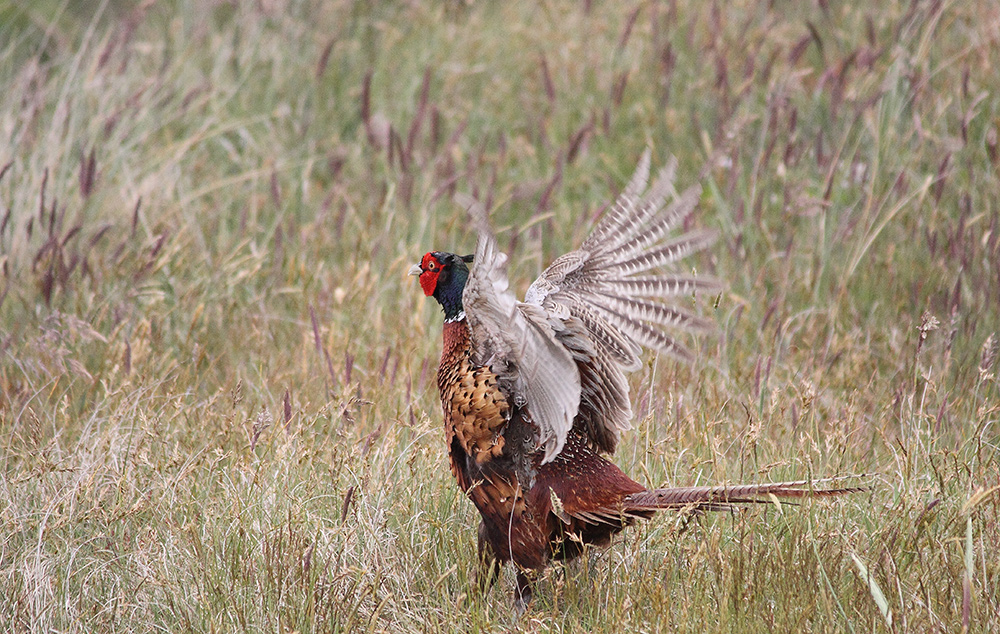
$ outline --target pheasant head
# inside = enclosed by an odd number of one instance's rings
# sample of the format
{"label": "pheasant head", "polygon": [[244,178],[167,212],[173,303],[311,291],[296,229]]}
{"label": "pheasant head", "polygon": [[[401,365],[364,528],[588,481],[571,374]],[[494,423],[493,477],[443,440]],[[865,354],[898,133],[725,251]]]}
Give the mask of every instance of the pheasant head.
{"label": "pheasant head", "polygon": [[461,256],[444,252],[429,252],[424,255],[420,263],[412,266],[409,271],[409,275],[417,275],[424,293],[435,298],[444,310],[446,321],[456,321],[464,317],[462,296],[469,274],[468,263],[472,263],[473,255]]}

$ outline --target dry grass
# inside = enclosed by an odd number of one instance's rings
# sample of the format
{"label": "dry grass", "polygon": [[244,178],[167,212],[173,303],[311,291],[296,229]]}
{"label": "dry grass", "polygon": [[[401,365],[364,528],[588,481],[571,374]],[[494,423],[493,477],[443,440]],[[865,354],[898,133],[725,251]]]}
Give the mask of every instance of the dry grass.
{"label": "dry grass", "polygon": [[[258,2],[0,3],[0,388],[0,631],[553,631],[997,631],[1000,627],[1000,461],[1000,338],[1000,94],[1000,11],[993,2],[787,3],[444,3]],[[683,530],[676,518],[663,515],[577,564],[550,569],[527,616],[514,622],[508,577],[485,599],[472,592],[475,513],[445,468],[434,380],[441,316],[404,274],[410,263],[430,248],[471,252],[474,242],[452,193],[470,192],[490,204],[522,290],[547,261],[578,243],[646,146],[679,157],[681,180],[706,185],[698,223],[721,229],[723,238],[698,265],[729,282],[712,311],[720,330],[694,343],[699,357],[689,368],[654,359],[633,378],[636,424],[615,460],[636,478],[653,486],[871,472],[873,491],[844,500],[703,518]]]}

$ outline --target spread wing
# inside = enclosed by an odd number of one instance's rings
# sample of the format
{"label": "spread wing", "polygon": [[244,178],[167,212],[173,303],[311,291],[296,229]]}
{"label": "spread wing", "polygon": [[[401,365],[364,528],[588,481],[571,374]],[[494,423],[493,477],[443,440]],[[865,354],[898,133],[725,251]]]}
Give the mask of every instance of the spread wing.
{"label": "spread wing", "polygon": [[715,233],[703,230],[672,237],[670,232],[692,214],[701,191],[694,186],[665,204],[673,193],[674,162],[667,165],[647,192],[650,154],[647,149],[632,180],[580,248],[554,261],[530,287],[523,302],[518,302],[508,288],[505,255],[500,252],[481,205],[468,205],[479,235],[473,267],[463,295],[463,303],[480,358],[512,386],[515,400],[522,399],[539,431],[539,441],[545,448],[544,463],[552,460],[562,448],[575,418],[594,445],[604,451],[613,452],[621,431],[630,428],[631,409],[625,372],[640,368],[639,352],[645,346],[686,360],[690,355],[665,329],[707,330],[710,323],[683,309],[665,302],[672,297],[719,290],[720,285],[714,278],[663,271],[672,263],[711,244]]}
{"label": "spread wing", "polygon": [[581,397],[581,384],[577,366],[571,353],[558,339],[558,331],[564,328],[562,322],[539,307],[518,302],[510,290],[506,270],[507,257],[499,249],[486,217],[485,209],[478,202],[466,200],[466,204],[479,234],[472,268],[463,293],[463,305],[472,334],[479,363],[489,366],[511,390],[515,403],[522,407],[528,404],[528,410],[539,431],[539,441],[545,448],[547,461],[559,453],[578,411]]}
{"label": "spread wing", "polygon": [[639,368],[641,348],[653,349],[686,361],[692,356],[667,330],[705,331],[711,329],[711,323],[669,302],[680,296],[719,291],[721,283],[709,276],[671,272],[669,267],[681,259],[710,245],[716,237],[714,231],[698,230],[674,236],[673,231],[692,215],[701,194],[700,186],[692,186],[677,196],[673,186],[675,160],[662,169],[647,191],[651,153],[646,150],[631,181],[578,250],[556,259],[529,288],[524,302],[540,307],[546,314],[564,316],[565,329],[556,336],[572,352],[581,376],[581,402],[578,410],[580,422],[592,442],[602,450],[613,453],[620,433],[630,427],[631,409],[625,372]]}

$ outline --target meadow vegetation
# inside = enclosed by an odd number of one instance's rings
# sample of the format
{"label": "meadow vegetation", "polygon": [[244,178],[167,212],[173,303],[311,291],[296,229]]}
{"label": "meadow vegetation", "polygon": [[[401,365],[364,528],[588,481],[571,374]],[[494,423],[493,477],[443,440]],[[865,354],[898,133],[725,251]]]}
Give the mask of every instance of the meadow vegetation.
{"label": "meadow vegetation", "polygon": [[[1000,632],[1000,201],[1000,6],[991,0],[843,2],[356,2],[345,0],[0,1],[0,623],[0,630],[18,632],[562,631],[573,632]],[[726,281],[722,295],[683,300],[718,323],[717,332],[689,341],[697,360],[686,367],[654,356],[632,378],[635,422],[614,460],[638,481],[658,487],[867,473],[871,491],[842,499],[689,519],[663,514],[581,561],[546,572],[530,611],[514,621],[509,575],[485,598],[473,590],[476,512],[456,487],[446,465],[435,374],[442,316],[405,271],[428,249],[471,252],[475,242],[455,192],[471,193],[489,205],[519,293],[555,257],[578,244],[649,146],[657,165],[676,155],[680,186],[701,182],[705,190],[694,224],[719,229],[719,242],[691,264]]]}

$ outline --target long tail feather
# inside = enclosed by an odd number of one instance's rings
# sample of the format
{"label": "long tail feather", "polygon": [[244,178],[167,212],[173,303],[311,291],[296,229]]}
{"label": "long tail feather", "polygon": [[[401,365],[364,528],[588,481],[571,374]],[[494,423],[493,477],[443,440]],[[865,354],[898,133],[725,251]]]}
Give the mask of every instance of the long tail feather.
{"label": "long tail feather", "polygon": [[623,512],[666,509],[679,509],[688,507],[700,510],[720,510],[729,509],[741,504],[767,503],[776,498],[797,498],[830,497],[866,491],[869,487],[861,486],[830,486],[834,483],[847,479],[862,476],[845,476],[841,477],[759,484],[727,485],[708,487],[679,487],[648,490],[627,496],[623,502]]}

